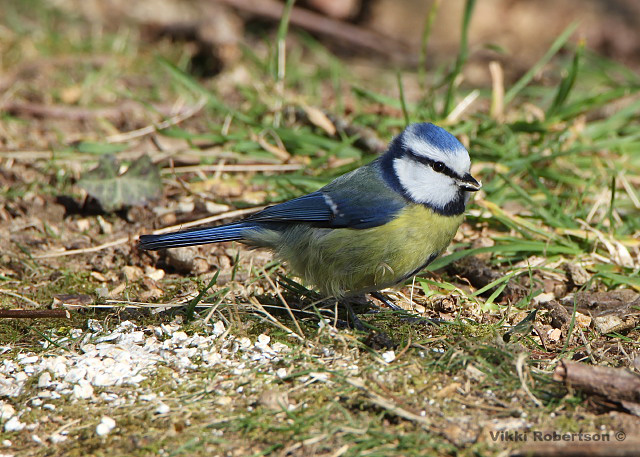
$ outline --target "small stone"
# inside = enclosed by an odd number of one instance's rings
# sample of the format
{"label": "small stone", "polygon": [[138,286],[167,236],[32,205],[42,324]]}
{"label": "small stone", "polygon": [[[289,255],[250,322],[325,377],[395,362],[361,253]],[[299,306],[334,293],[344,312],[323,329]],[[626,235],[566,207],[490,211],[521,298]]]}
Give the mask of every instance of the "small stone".
{"label": "small stone", "polygon": [[25,423],[20,422],[17,416],[12,416],[4,425],[4,431],[8,433],[9,432],[20,431],[24,429],[26,425]]}
{"label": "small stone", "polygon": [[172,344],[177,345],[183,345],[189,338],[187,334],[183,331],[178,331],[172,334],[171,340]]}
{"label": "small stone", "polygon": [[287,352],[289,351],[289,347],[286,344],[278,342],[276,342],[271,345],[271,349],[276,352]]}
{"label": "small stone", "polygon": [[84,218],[76,221],[76,225],[79,231],[83,232],[89,230],[90,228],[91,223],[89,219],[88,218]]}
{"label": "small stone", "polygon": [[575,312],[575,321],[579,328],[586,329],[590,327],[592,320],[590,316],[583,314],[579,312]]}
{"label": "small stone", "polygon": [[111,234],[113,231],[113,225],[105,220],[104,219],[104,218],[99,215],[96,218],[98,222],[100,227],[101,233],[106,234]]}
{"label": "small stone", "polygon": [[27,356],[20,357],[21,353],[18,357],[18,362],[23,365],[28,364],[32,364],[37,362],[39,358],[37,355]]}
{"label": "small stone", "polygon": [[81,399],[87,399],[92,397],[94,392],[93,387],[89,381],[85,379],[81,379],[73,388],[73,394],[74,398]]}
{"label": "small stone", "polygon": [[0,402],[0,419],[2,422],[6,422],[6,421],[14,416],[15,416],[15,410],[12,405],[8,404],[9,403]]}
{"label": "small stone", "polygon": [[555,299],[554,293],[548,292],[547,293],[543,293],[536,296],[533,300],[536,305],[547,303]]}
{"label": "small stone", "polygon": [[2,441],[2,446],[7,447],[11,447],[13,443],[10,440],[6,439]]}
{"label": "small stone", "polygon": [[270,338],[268,335],[262,334],[258,336],[256,346],[267,346],[270,342]]}
{"label": "small stone", "polygon": [[329,374],[325,372],[311,372],[309,374],[311,378],[317,381],[326,382],[329,378]]}
{"label": "small stone", "polygon": [[123,267],[122,271],[122,275],[127,281],[131,282],[135,282],[143,276],[143,272],[141,268],[134,266],[127,265]]}
{"label": "small stone", "polygon": [[215,405],[216,404],[220,406],[226,406],[232,403],[233,401],[230,397],[226,396],[220,396],[222,397],[218,397],[215,401]]}
{"label": "small stone", "polygon": [[191,247],[183,247],[179,248],[166,250],[166,263],[175,268],[178,272],[185,273],[192,273],[195,266],[194,260],[199,255],[197,248]]}
{"label": "small stone", "polygon": [[165,277],[165,271],[161,269],[156,269],[150,266],[146,266],[144,271],[144,275],[149,278],[155,281],[158,281]]}
{"label": "small stone", "polygon": [[221,321],[216,321],[213,327],[213,333],[215,336],[219,336],[223,334],[225,331],[225,327],[223,322]]}
{"label": "small stone", "polygon": [[395,359],[396,358],[395,353],[392,349],[391,351],[387,351],[381,354],[382,359],[386,362],[389,363],[393,362]]}
{"label": "small stone", "polygon": [[100,436],[106,436],[115,428],[116,424],[115,420],[107,416],[103,416],[100,423],[96,426],[96,434]]}
{"label": "small stone", "polygon": [[95,319],[89,319],[87,322],[87,327],[91,332],[98,333],[103,331],[103,327],[99,321]]}
{"label": "small stone", "polygon": [[225,212],[230,210],[230,207],[228,205],[212,202],[208,200],[204,202],[205,209],[208,213],[213,214],[217,214]]}
{"label": "small stone", "polygon": [[83,367],[75,367],[68,371],[64,379],[65,381],[73,384],[78,382],[82,379],[84,379],[87,374],[87,368]]}
{"label": "small stone", "polygon": [[160,402],[156,408],[155,413],[158,414],[166,414],[170,411],[170,407],[164,403],[162,402]]}
{"label": "small stone", "polygon": [[288,409],[289,401],[288,396],[286,391],[278,390],[280,389],[267,389],[262,392],[259,397],[258,402],[263,406],[273,411],[280,411]]}
{"label": "small stone", "polygon": [[104,287],[99,287],[94,290],[98,298],[109,298],[109,292],[108,288],[103,286]]}
{"label": "small stone", "polygon": [[107,282],[107,278],[101,273],[97,271],[92,271],[90,274],[91,277],[96,280],[100,282]]}
{"label": "small stone", "polygon": [[486,374],[470,363],[465,369],[466,372],[468,376],[471,380],[477,381],[481,381],[485,379],[486,378]]}
{"label": "small stone", "polygon": [[551,329],[548,333],[548,338],[550,341],[557,342],[561,339],[561,335],[562,335],[561,329],[555,328],[556,329]]}
{"label": "small stone", "polygon": [[60,434],[61,433],[55,433],[48,438],[49,440],[52,444],[57,444],[66,441],[68,438],[68,436]]}
{"label": "small stone", "polygon": [[627,330],[634,327],[635,323],[634,318],[629,318],[625,320],[618,316],[613,314],[609,314],[607,315],[595,317],[593,321],[596,329],[599,333],[604,334],[614,332],[619,332]]}
{"label": "small stone", "polygon": [[581,266],[570,262],[568,262],[563,265],[566,272],[573,284],[577,286],[582,286],[588,282],[591,278],[588,272]]}

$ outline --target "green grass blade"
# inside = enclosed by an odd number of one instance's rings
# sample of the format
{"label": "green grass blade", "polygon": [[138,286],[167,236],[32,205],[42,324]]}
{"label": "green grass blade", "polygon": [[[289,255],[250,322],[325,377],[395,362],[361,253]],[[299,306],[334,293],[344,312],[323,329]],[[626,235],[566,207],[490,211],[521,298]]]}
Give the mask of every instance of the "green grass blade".
{"label": "green grass blade", "polygon": [[421,90],[424,90],[426,81],[426,74],[427,54],[428,50],[427,47],[432,30],[433,24],[437,15],[442,0],[435,0],[429,9],[425,23],[421,39],[421,45],[418,66],[418,82]]}
{"label": "green grass blade", "polygon": [[396,74],[400,100],[401,105],[405,123],[406,127],[411,123],[410,116],[408,111],[405,97],[404,92],[401,73],[398,71]]}
{"label": "green grass blade", "polygon": [[552,44],[549,49],[537,63],[524,75],[505,93],[504,100],[505,105],[514,99],[531,81],[535,76],[567,42],[579,24],[575,22],[567,27],[563,32]]}
{"label": "green grass blade", "polygon": [[565,103],[575,83],[579,70],[581,56],[584,45],[580,44],[577,49],[572,60],[571,66],[567,75],[562,80],[559,86],[554,99],[551,105],[547,111],[546,117],[549,118],[553,116]]}
{"label": "green grass blade", "polygon": [[473,11],[475,4],[475,0],[466,0],[465,5],[461,34],[461,39],[459,52],[453,69],[447,78],[448,80],[448,85],[442,117],[446,118],[449,114],[452,108],[454,96],[458,78],[468,58],[468,31]]}

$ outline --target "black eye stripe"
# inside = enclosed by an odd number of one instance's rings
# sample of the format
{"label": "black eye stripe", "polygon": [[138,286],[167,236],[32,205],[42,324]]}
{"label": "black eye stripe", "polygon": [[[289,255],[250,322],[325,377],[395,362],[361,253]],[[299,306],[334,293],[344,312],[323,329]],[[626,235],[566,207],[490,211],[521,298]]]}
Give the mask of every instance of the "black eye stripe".
{"label": "black eye stripe", "polygon": [[[418,155],[410,151],[409,156],[420,163],[433,167],[434,171],[438,172],[455,179],[460,179],[460,176],[451,169],[441,162],[433,160],[423,156]],[[436,169],[435,164],[441,164],[443,170]]]}

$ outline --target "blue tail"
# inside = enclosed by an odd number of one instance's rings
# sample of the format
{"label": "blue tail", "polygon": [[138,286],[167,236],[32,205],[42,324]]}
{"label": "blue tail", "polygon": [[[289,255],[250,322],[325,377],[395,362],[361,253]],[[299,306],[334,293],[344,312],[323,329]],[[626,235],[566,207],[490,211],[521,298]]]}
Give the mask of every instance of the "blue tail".
{"label": "blue tail", "polygon": [[139,248],[149,250],[197,245],[227,241],[241,240],[243,238],[242,234],[248,229],[256,229],[256,223],[244,223],[240,222],[221,226],[189,230],[158,235],[140,235]]}

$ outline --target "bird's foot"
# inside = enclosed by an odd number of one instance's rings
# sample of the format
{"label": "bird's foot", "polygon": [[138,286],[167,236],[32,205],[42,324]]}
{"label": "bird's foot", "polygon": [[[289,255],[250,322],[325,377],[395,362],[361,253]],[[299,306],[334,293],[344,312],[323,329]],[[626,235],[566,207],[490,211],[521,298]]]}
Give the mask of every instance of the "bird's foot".
{"label": "bird's foot", "polygon": [[371,292],[370,295],[380,301],[386,306],[392,310],[397,311],[403,310],[403,308],[397,305],[390,300],[389,297],[380,292]]}

